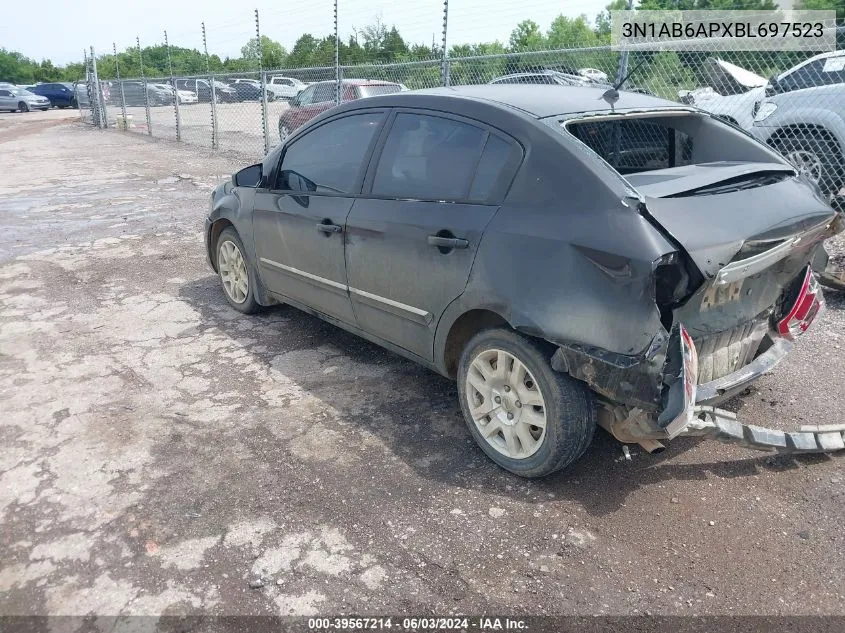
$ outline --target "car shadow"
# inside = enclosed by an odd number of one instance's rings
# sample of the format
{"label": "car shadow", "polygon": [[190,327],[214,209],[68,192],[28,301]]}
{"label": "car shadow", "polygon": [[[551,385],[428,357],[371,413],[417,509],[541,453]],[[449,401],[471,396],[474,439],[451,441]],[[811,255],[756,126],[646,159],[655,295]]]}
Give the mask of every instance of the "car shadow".
{"label": "car shadow", "polygon": [[[784,471],[831,459],[825,455],[790,456],[751,452],[739,459],[702,461],[700,453],[688,459],[684,455],[708,441],[700,438],[678,438],[661,453],[649,454],[636,445],[629,445],[630,458],[623,454],[623,445],[599,428],[591,446],[580,460],[563,471],[539,480],[525,480],[496,467],[476,446],[465,425],[458,403],[457,389],[452,381],[363,339],[287,305],[276,306],[254,316],[240,315],[228,306],[215,276],[208,276],[181,286],[178,295],[200,313],[208,326],[238,341],[253,340],[249,348],[255,361],[269,367],[278,367],[280,358],[291,358],[295,362],[283,364],[286,377],[306,392],[333,407],[345,424],[357,424],[378,437],[392,454],[425,479],[470,490],[479,490],[531,502],[544,502],[551,498],[573,500],[595,517],[615,512],[635,490],[673,481],[701,481],[709,477],[738,478],[754,476],[763,471]],[[343,365],[350,365],[364,379],[345,380]],[[312,351],[324,354],[326,367],[315,371]],[[302,361],[302,370],[295,364]]]}

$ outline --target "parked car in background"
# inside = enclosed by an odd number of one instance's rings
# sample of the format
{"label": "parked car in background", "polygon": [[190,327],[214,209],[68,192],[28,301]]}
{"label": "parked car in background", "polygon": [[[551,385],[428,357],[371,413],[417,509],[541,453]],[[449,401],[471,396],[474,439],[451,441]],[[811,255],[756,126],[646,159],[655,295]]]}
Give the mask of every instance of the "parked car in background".
{"label": "parked car in background", "polygon": [[708,58],[704,65],[708,86],[692,90],[679,90],[678,95],[681,102],[694,105],[746,130],[750,130],[753,124],[756,107],[763,98],[766,79],[752,72],[718,58]]}
{"label": "parked car in background", "polygon": [[[605,89],[519,85],[483,85],[405,92],[349,102],[316,118],[264,158],[213,190],[205,230],[206,253],[231,307],[246,314],[279,302],[288,303],[412,359],[455,381],[468,431],[486,455],[503,468],[524,477],[541,477],[575,462],[589,446],[598,422],[625,442],[665,440],[699,428],[701,414],[715,417],[734,441],[777,447],[776,432],[746,425],[710,406],[733,397],[787,356],[823,308],[823,297],[809,265],[824,238],[841,229],[841,219],[783,157],[747,134],[702,111],[661,99],[623,91],[613,107],[601,99]],[[794,433],[783,443],[808,452],[821,450],[813,433]]]}
{"label": "parked car in background", "polygon": [[177,95],[179,104],[194,104],[198,103],[198,96],[195,92],[188,90],[181,89],[177,91]]}
{"label": "parked car in background", "polygon": [[781,152],[804,174],[818,184],[826,194],[837,194],[845,184],[845,51],[837,51],[816,56],[771,79],[765,90],[765,97],[757,109],[752,130],[753,135]]}
{"label": "parked car in background", "polygon": [[[199,102],[210,103],[212,98],[212,93],[210,81],[206,79],[178,79],[176,83],[177,89],[190,91],[196,94]],[[237,101],[237,94],[234,88],[219,81],[214,80],[214,92],[217,102],[233,102]]]}
{"label": "parked car in background", "polygon": [[609,79],[607,74],[603,71],[593,68],[582,68],[577,71],[579,75],[580,75],[598,83],[609,83]]}
{"label": "parked car in background", "polygon": [[515,73],[499,77],[490,81],[489,84],[545,84],[571,86],[587,86],[594,83],[591,79],[577,75],[565,73],[553,70],[541,70],[533,72],[529,72]]}
{"label": "parked car in background", "polygon": [[46,83],[38,84],[28,90],[32,93],[46,97],[50,102],[51,106],[60,108],[75,107],[74,93],[72,83],[57,82],[55,83]]}
{"label": "parked car in background", "polygon": [[[254,79],[248,79],[241,78],[233,80],[230,84],[235,90],[238,101],[252,101],[261,100],[261,82]],[[275,93],[270,90],[267,85],[267,101],[270,102],[276,99]]]}
{"label": "parked car in background", "polygon": [[80,81],[73,84],[74,98],[75,104],[81,109],[85,109],[90,108],[90,102],[87,82]]}
{"label": "parked car in background", "polygon": [[51,107],[50,102],[47,98],[33,93],[25,89],[16,87],[9,89],[0,89],[0,110],[27,112],[31,110],[47,110]]}
{"label": "parked car in background", "polygon": [[[279,118],[278,127],[280,139],[284,140],[295,130],[322,112],[334,106],[336,101],[335,95],[336,81],[325,81],[311,84],[289,102],[291,107],[284,111]],[[360,79],[343,79],[341,87],[341,101],[343,102],[402,91],[400,84],[384,81]]]}
{"label": "parked car in background", "polygon": [[141,81],[123,81],[119,84],[115,83],[109,91],[107,98],[108,102],[115,105],[121,104],[121,85],[123,92],[123,98],[127,106],[144,106],[148,103],[152,106],[172,105],[175,101],[173,87],[167,84],[149,83],[145,84]]}
{"label": "parked car in background", "polygon": [[275,99],[283,99],[289,101],[305,89],[309,85],[295,78],[282,76],[272,76],[267,84],[268,92],[272,92]]}

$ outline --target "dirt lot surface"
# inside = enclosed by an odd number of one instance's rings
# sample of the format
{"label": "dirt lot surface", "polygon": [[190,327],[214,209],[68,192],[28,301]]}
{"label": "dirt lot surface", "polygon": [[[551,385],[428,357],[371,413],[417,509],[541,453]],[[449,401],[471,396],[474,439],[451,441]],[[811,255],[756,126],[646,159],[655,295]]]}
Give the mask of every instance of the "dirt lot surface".
{"label": "dirt lot surface", "polygon": [[[76,113],[0,115],[0,216],[5,222],[0,258],[0,614],[421,614],[425,613],[572,614],[845,614],[845,456],[789,458],[693,439],[675,440],[661,456],[634,449],[628,462],[619,445],[601,432],[584,458],[568,471],[541,481],[523,481],[496,468],[475,448],[462,421],[452,382],[287,306],[250,318],[230,310],[204,257],[201,231],[211,186],[243,163],[211,151],[81,126]],[[843,422],[845,298],[828,292],[829,310],[790,358],[734,405],[745,421],[774,427]]]}

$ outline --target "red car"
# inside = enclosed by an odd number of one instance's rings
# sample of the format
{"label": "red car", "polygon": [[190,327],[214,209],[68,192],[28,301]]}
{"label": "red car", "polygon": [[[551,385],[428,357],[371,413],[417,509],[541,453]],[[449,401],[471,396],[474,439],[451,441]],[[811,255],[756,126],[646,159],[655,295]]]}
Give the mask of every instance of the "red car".
{"label": "red car", "polygon": [[[319,114],[335,105],[335,97],[336,81],[323,81],[309,85],[291,100],[289,109],[281,114],[278,125],[280,138],[283,142],[292,132]],[[403,89],[400,84],[386,81],[359,79],[343,79],[341,85],[341,100],[345,102],[362,98],[399,92]]]}

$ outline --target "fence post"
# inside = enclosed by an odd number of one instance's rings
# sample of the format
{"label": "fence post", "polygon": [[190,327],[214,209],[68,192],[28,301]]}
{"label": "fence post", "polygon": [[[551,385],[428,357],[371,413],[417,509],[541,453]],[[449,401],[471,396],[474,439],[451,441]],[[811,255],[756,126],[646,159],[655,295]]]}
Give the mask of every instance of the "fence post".
{"label": "fence post", "polygon": [[[86,95],[88,95],[89,100],[89,104],[88,108],[91,109],[92,103],[90,95],[91,94],[89,78],[89,62],[87,49],[83,49],[84,57],[84,80]],[[75,86],[76,95],[78,108],[80,112],[81,121],[85,122],[85,116],[79,98],[79,90],[77,86]],[[93,109],[91,122],[93,123]]]}
{"label": "fence post", "polygon": [[144,73],[143,60],[139,37],[136,36],[136,41],[138,50],[139,62],[144,91],[146,120],[147,123],[148,135],[152,136],[151,117],[146,78]]}
{"label": "fence post", "polygon": [[202,37],[204,50],[206,61],[206,68],[210,83],[211,97],[211,126],[212,130],[211,145],[212,149],[218,149],[217,134],[217,122],[213,75],[211,75],[210,62],[207,46],[206,33],[204,22],[201,23],[202,31]]}
{"label": "fence post", "polygon": [[117,80],[121,95],[121,109],[123,120],[123,130],[127,132],[128,128],[126,107],[123,83],[120,78],[119,63],[117,54],[116,43],[113,41],[113,49],[115,60],[116,80]]}
{"label": "fence post", "polygon": [[442,45],[441,68],[441,74],[442,84],[445,86],[450,86],[450,63],[448,58],[447,37],[448,9],[448,0],[444,0],[443,17]]}
{"label": "fence post", "polygon": [[335,41],[334,54],[335,76],[335,105],[340,105],[341,101],[341,78],[339,60],[339,44],[338,21],[338,0],[334,0],[334,37]]}
{"label": "fence post", "polygon": [[[614,84],[619,85],[623,80],[627,74],[628,70],[628,60],[629,54],[627,50],[623,50],[620,55],[619,65],[616,78]],[[633,10],[633,0],[627,0],[627,10],[629,11]]]}
{"label": "fence post", "polygon": [[97,105],[96,107],[97,121],[96,126],[102,128],[107,128],[108,126],[106,108],[97,72],[96,58],[93,45],[90,50],[92,63],[93,79]]}
{"label": "fence post", "polygon": [[172,62],[169,42],[166,29],[164,31],[165,43],[170,81],[173,92],[175,121],[176,129],[176,140],[181,141],[180,116],[178,92],[175,79],[173,73]]}
{"label": "fence post", "polygon": [[267,114],[266,97],[265,93],[266,89],[266,75],[263,68],[263,50],[260,33],[259,16],[258,9],[255,9],[256,37],[258,60],[261,79],[262,101],[261,109],[262,129],[264,145],[264,152],[266,155],[269,151],[269,136]]}

